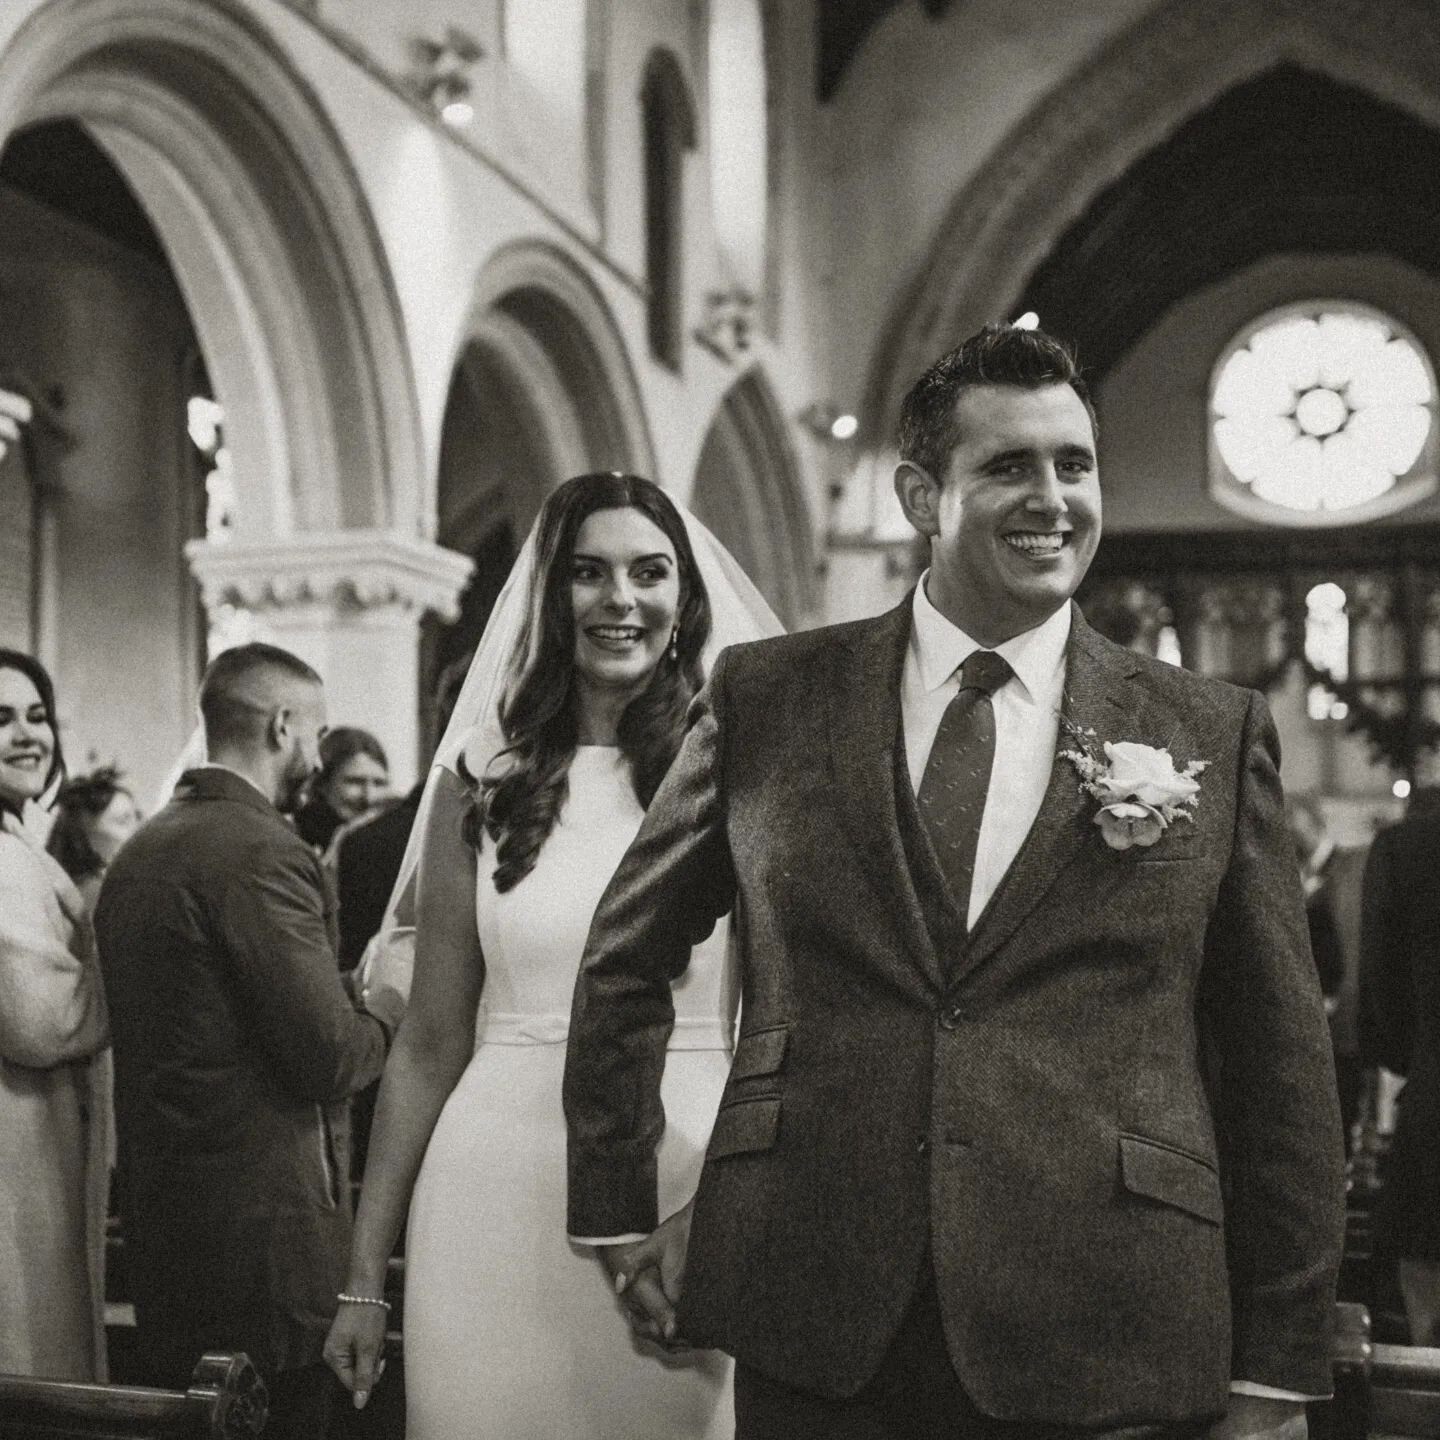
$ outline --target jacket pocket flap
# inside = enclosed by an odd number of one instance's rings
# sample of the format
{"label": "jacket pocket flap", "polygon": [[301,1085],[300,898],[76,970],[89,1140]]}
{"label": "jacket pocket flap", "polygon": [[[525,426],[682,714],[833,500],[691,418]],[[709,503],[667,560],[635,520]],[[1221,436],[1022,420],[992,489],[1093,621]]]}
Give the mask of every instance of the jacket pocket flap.
{"label": "jacket pocket flap", "polygon": [[739,1080],[776,1073],[781,1069],[788,1041],[789,1027],[777,1027],[741,1035],[738,1040],[731,1072],[734,1079]]}
{"label": "jacket pocket flap", "polygon": [[718,1113],[708,1151],[711,1159],[738,1153],[767,1150],[774,1145],[779,1127],[781,1104],[779,1097],[764,1097],[733,1102],[725,1105]]}
{"label": "jacket pocket flap", "polygon": [[1173,1148],[1137,1137],[1124,1135],[1119,1138],[1123,1185],[1130,1192],[1171,1205],[1212,1223],[1219,1224],[1223,1218],[1223,1202],[1218,1174],[1204,1161]]}

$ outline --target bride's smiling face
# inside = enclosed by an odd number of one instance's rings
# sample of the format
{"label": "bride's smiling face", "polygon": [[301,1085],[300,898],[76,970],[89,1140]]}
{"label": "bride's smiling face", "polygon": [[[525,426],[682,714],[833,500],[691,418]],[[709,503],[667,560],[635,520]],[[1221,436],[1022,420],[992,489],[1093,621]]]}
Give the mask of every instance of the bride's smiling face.
{"label": "bride's smiling face", "polygon": [[662,530],[637,508],[598,509],[585,518],[577,533],[571,564],[571,598],[575,632],[575,662],[580,682],[595,689],[636,693],[644,686],[669,645],[682,597],[675,547]]}

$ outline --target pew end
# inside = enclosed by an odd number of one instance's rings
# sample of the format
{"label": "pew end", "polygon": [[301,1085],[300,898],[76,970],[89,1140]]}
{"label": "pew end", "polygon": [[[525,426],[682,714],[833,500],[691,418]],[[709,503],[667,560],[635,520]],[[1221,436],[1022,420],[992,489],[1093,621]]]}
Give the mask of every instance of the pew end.
{"label": "pew end", "polygon": [[215,1352],[202,1355],[184,1392],[136,1386],[94,1384],[0,1374],[0,1434],[7,1440],[244,1440],[262,1434],[269,1400],[263,1382],[245,1354]]}
{"label": "pew end", "polygon": [[1372,1342],[1370,1314],[1364,1305],[1342,1301],[1336,1308],[1332,1358],[1334,1399],[1309,1406],[1310,1440],[1440,1440],[1440,1348]]}

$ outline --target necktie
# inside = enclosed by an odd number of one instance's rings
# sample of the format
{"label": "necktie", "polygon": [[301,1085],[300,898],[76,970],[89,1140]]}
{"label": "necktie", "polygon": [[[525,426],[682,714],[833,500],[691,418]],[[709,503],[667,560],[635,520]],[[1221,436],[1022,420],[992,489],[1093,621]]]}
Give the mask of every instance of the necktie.
{"label": "necktie", "polygon": [[960,668],[960,688],[945,710],[928,759],[917,796],[919,811],[949,889],[962,917],[967,916],[981,822],[994,758],[995,728],[991,694],[1013,674],[1008,662],[995,652],[983,650],[972,653]]}

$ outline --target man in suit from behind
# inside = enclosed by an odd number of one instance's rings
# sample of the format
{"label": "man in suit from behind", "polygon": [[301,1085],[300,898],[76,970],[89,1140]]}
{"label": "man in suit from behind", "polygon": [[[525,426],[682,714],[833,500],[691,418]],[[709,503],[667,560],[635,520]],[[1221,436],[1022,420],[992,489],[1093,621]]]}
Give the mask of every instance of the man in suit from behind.
{"label": "man in suit from behind", "polygon": [[[909,522],[928,542],[931,565],[916,590],[888,615],[727,650],[695,703],[685,743],[596,913],[575,996],[565,1092],[571,1139],[570,1234],[595,1239],[639,1328],[731,1352],[739,1440],[1131,1434],[1304,1437],[1304,1399],[1330,1391],[1328,1335],[1343,1229],[1341,1149],[1328,1040],[1283,806],[1275,731],[1262,697],[1129,652],[1097,636],[1070,602],[1096,550],[1102,517],[1093,410],[1067,349],[1042,333],[992,326],[935,364],[904,403],[896,491]],[[742,967],[742,1031],[693,1205],[656,1227],[654,1149],[664,1123],[657,1090],[672,1013],[669,986],[716,917],[733,909]]]}
{"label": "man in suit from behind", "polygon": [[149,1382],[182,1388],[203,1350],[246,1351],[271,1390],[268,1436],[323,1437],[335,1383],[319,1357],[347,1261],[351,1222],[343,1103],[381,1071],[388,1039],[380,1023],[351,1006],[336,967],[333,899],[319,860],[286,822],[317,764],[326,706],[320,676],[290,652],[256,643],[222,653],[205,672],[200,698],[209,763],[183,774],[172,801],[134,836],[109,869],[98,904],[96,927],[114,1034],[121,1211],[128,1271]]}

